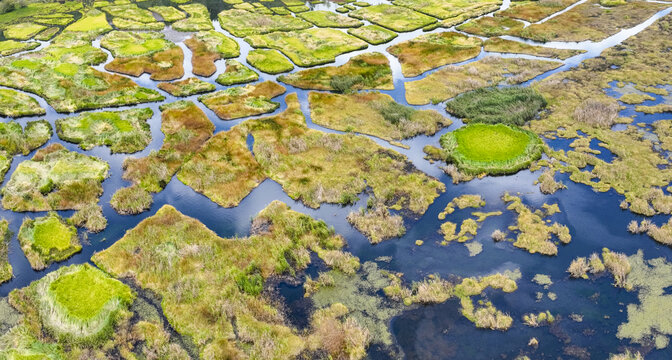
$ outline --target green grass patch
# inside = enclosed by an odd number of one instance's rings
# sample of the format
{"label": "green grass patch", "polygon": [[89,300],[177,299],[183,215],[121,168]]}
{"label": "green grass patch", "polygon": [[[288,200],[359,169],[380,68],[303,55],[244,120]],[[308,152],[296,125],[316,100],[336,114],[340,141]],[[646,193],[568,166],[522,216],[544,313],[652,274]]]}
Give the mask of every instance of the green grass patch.
{"label": "green grass patch", "polygon": [[456,27],[457,30],[466,32],[475,35],[488,37],[508,35],[518,35],[523,28],[525,24],[520,21],[506,17],[494,16],[485,16],[465,23]]}
{"label": "green grass patch", "polygon": [[64,29],[64,32],[76,32],[90,34],[94,37],[113,30],[106,18],[105,13],[95,10],[91,10],[76,22],[71,24]]}
{"label": "green grass patch", "polygon": [[0,222],[0,284],[9,281],[13,276],[13,270],[11,265],[9,262],[9,244],[11,237],[11,232],[9,229],[9,222],[3,218]]}
{"label": "green grass patch", "polygon": [[226,59],[236,57],[240,55],[239,46],[237,42],[221,33],[212,30],[199,32],[195,34],[184,42],[192,52],[192,70],[195,75],[204,76],[210,76],[216,72],[215,60]]}
{"label": "green grass patch", "polygon": [[373,45],[377,45],[385,43],[390,41],[398,36],[395,32],[386,29],[377,25],[367,25],[348,30],[348,34],[355,36]]}
{"label": "green grass patch", "polygon": [[358,27],[364,24],[361,22],[355,19],[340,15],[334,13],[329,11],[311,11],[307,12],[304,12],[298,15],[301,18],[319,27],[332,28],[345,28]]}
{"label": "green grass patch", "polygon": [[133,153],[144,149],[151,140],[150,126],[147,122],[153,115],[153,111],[148,108],[117,111],[108,111],[87,113],[73,117],[65,118],[56,120],[56,128],[59,138],[79,145],[83,150],[89,150],[97,146],[109,146],[113,153]]}
{"label": "green grass patch", "polygon": [[490,38],[483,43],[485,51],[492,52],[506,53],[521,54],[525,54],[543,57],[559,59],[563,60],[568,58],[585,52],[585,50],[557,49],[548,47],[538,46],[526,44],[518,41],[508,40],[500,38]]}
{"label": "green grass patch", "polygon": [[243,37],[253,35],[264,34],[279,31],[285,32],[310,28],[311,24],[297,17],[277,15],[269,15],[250,12],[243,10],[234,9],[222,11],[218,16],[221,27],[237,37]]}
{"label": "green grass patch", "polygon": [[447,161],[455,163],[460,170],[468,174],[480,174],[501,175],[514,173],[529,166],[532,161],[540,158],[542,150],[542,143],[534,133],[514,127],[501,124],[494,125],[486,124],[472,124],[445,134],[441,138],[441,144],[447,155]]}
{"label": "green grass patch", "polygon": [[179,8],[186,12],[189,16],[185,19],[179,20],[173,23],[172,27],[174,30],[186,32],[214,30],[214,27],[210,18],[210,14],[208,9],[205,5],[198,3],[190,3],[192,4],[179,5]]}
{"label": "green grass patch", "polygon": [[174,22],[186,18],[186,14],[172,6],[154,6],[149,8],[149,10],[158,14],[162,17],[165,22]]}
{"label": "green grass patch", "polygon": [[210,92],[215,90],[215,85],[212,84],[195,77],[191,77],[184,80],[177,81],[169,83],[166,82],[157,84],[157,87],[169,93],[174,96],[182,97],[205,93]]}
{"label": "green grass patch", "polygon": [[256,49],[250,51],[246,59],[247,62],[254,67],[263,72],[271,74],[276,74],[291,71],[294,67],[291,62],[276,50],[266,50]]}
{"label": "green grass patch", "polygon": [[8,117],[19,117],[26,116],[43,115],[46,111],[38,103],[35,99],[25,94],[13,90],[5,89],[0,89],[0,115]]}
{"label": "green grass patch", "polygon": [[108,13],[114,17],[122,18],[130,20],[135,22],[142,23],[155,23],[156,21],[152,14],[149,10],[139,8],[136,4],[127,4],[125,5],[113,5],[107,6],[102,8],[103,11]]}
{"label": "green grass patch", "polygon": [[417,11],[443,20],[441,26],[447,28],[461,23],[470,18],[473,18],[498,10],[502,4],[502,0],[456,0],[452,1],[432,0],[394,0],[393,4],[410,8]]}
{"label": "green grass patch", "polygon": [[15,54],[23,51],[32,50],[38,47],[39,43],[34,41],[28,42],[21,42],[13,40],[5,40],[0,42],[0,55],[7,56]]}
{"label": "green grass patch", "polygon": [[216,80],[217,83],[227,86],[231,85],[242,84],[252,82],[258,80],[259,76],[255,71],[249,68],[236,60],[231,59],[226,61],[226,67],[225,71],[218,76]]}
{"label": "green grass patch", "polygon": [[32,38],[47,27],[42,25],[31,23],[20,23],[8,26],[3,30],[3,34],[5,38],[9,39],[20,40],[27,40]]}
{"label": "green grass patch", "polygon": [[286,89],[282,86],[272,81],[267,81],[262,83],[230,88],[212,93],[200,96],[199,100],[210,109],[216,113],[218,117],[225,120],[229,120],[271,112],[279,107],[279,103],[271,101],[271,99],[284,93]]}
{"label": "green grass patch", "polygon": [[434,18],[404,7],[386,4],[380,4],[351,11],[348,15],[355,18],[369,21],[373,23],[398,32],[407,32],[419,29],[434,23],[438,20]]}
{"label": "green grass patch", "polygon": [[0,150],[7,155],[12,155],[21,154],[26,155],[31,151],[45,144],[51,137],[53,133],[51,126],[46,120],[28,121],[24,129],[18,122],[12,121],[0,123]]}
{"label": "green grass patch", "polygon": [[464,122],[476,122],[493,124],[500,123],[521,126],[534,118],[547,104],[545,99],[534,89],[523,87],[507,87],[503,88],[491,87],[477,90],[463,94],[446,103],[446,111],[455,116],[462,118]]}
{"label": "green grass patch", "polygon": [[150,73],[153,80],[172,80],[183,76],[183,52],[178,46],[166,39],[164,33],[154,32],[130,32],[114,31],[105,35],[101,40],[101,46],[111,51],[116,58],[104,66],[106,70],[118,72],[134,76],[139,76],[143,73]]}
{"label": "green grass patch", "polygon": [[77,252],[81,251],[82,247],[79,241],[76,228],[68,223],[54,212],[50,212],[47,216],[33,219],[26,217],[21,226],[18,237],[20,245],[23,250],[33,269],[40,270],[45,268],[54,262],[64,261]]}

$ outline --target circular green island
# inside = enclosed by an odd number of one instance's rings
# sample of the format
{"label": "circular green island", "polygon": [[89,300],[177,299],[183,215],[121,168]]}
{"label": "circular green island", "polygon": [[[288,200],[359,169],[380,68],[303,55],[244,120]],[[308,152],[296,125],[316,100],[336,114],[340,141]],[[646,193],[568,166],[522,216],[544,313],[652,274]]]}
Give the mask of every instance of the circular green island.
{"label": "circular green island", "polygon": [[491,125],[492,124],[474,123],[443,135],[440,140],[441,145],[445,152],[447,161],[455,164],[462,172],[473,175],[483,174],[498,175],[511,174],[528,167],[531,162],[541,157],[542,149],[542,142],[536,134],[518,127],[501,124]]}

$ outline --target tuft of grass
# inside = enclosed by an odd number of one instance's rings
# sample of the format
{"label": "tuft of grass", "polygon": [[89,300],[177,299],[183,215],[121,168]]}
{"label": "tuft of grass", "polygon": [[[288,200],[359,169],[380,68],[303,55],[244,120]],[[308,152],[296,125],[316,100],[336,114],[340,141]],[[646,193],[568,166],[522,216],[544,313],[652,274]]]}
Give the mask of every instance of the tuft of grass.
{"label": "tuft of grass", "polygon": [[0,284],[9,281],[13,276],[13,269],[9,261],[9,243],[12,235],[9,229],[9,222],[3,218],[0,222]]}
{"label": "tuft of grass", "polygon": [[196,3],[190,3],[192,4],[179,5],[179,8],[187,13],[189,17],[177,21],[172,24],[172,28],[177,31],[188,32],[214,30],[214,27],[210,18],[210,13],[208,9],[204,4]]}
{"label": "tuft of grass", "polygon": [[397,6],[386,4],[379,4],[351,11],[348,15],[354,18],[366,20],[377,25],[399,32],[407,32],[415,30],[437,22],[435,18],[428,16],[405,7]]}
{"label": "tuft of grass", "polygon": [[491,87],[478,89],[461,95],[446,103],[446,111],[455,116],[462,118],[464,122],[475,122],[493,124],[501,123],[509,125],[522,126],[528,121],[533,119],[548,103],[536,90],[525,87],[509,87],[503,88]]}
{"label": "tuft of grass", "polygon": [[69,220],[72,224],[78,227],[84,227],[89,231],[95,233],[99,232],[103,230],[107,227],[107,220],[104,216],[102,212],[102,208],[96,204],[89,204],[75,212]]}
{"label": "tuft of grass", "polygon": [[364,25],[360,21],[328,11],[320,10],[303,12],[297,16],[319,27],[328,28],[352,28]]}
{"label": "tuft of grass", "polygon": [[150,193],[137,184],[117,190],[113,195],[111,199],[110,204],[118,213],[126,215],[131,214],[139,214],[149,209],[153,203],[153,199]]}
{"label": "tuft of grass", "polygon": [[13,90],[5,89],[0,89],[0,115],[8,117],[17,117],[39,115],[45,114],[45,109],[42,108],[35,99],[25,94]]}
{"label": "tuft of grass", "polygon": [[218,16],[221,27],[236,37],[243,37],[251,35],[265,34],[279,31],[283,32],[306,29],[311,27],[311,24],[297,17],[277,15],[271,15],[236,9],[221,11]]}
{"label": "tuft of grass", "polygon": [[370,209],[366,209],[360,208],[360,210],[351,212],[347,217],[348,222],[351,224],[366,236],[373,245],[386,239],[404,236],[406,230],[403,219],[400,215],[392,215],[384,205],[380,205]]}

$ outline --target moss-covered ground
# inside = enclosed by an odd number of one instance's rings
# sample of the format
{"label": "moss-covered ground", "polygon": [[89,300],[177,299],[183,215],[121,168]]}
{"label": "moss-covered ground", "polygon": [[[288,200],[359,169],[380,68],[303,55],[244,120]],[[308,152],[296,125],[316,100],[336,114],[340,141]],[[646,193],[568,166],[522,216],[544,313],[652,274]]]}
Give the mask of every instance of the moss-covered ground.
{"label": "moss-covered ground", "polygon": [[187,78],[187,79],[171,82],[160,83],[156,86],[160,89],[165,91],[174,96],[182,97],[214,91],[216,87],[212,84],[195,77]]}
{"label": "moss-covered ground", "polygon": [[475,37],[471,37],[455,32],[442,32],[422,35],[408,41],[391,46],[386,50],[391,54],[398,58],[401,64],[402,72],[405,77],[412,77],[417,76],[427,71],[447,64],[461,62],[476,57],[481,51],[482,41]]}
{"label": "moss-covered ground", "polygon": [[192,52],[192,70],[195,75],[210,77],[216,70],[215,61],[221,59],[226,59],[236,57],[240,54],[239,46],[234,40],[214,30],[204,31],[195,33],[191,38],[184,41]]}
{"label": "moss-covered ground", "polygon": [[279,103],[272,101],[271,99],[284,93],[286,88],[272,81],[266,81],[266,82],[230,88],[212,93],[200,96],[199,100],[210,109],[216,113],[218,117],[225,120],[229,120],[271,112],[279,107]]}
{"label": "moss-covered ground", "polygon": [[19,164],[9,180],[2,189],[3,198],[2,203],[5,208],[15,211],[36,211],[78,209],[88,204],[97,202],[102,190],[101,182],[107,177],[109,165],[105,162],[97,158],[66,150],[62,145],[55,143],[47,147],[37,151],[31,160],[26,160]]}
{"label": "moss-covered ground", "polygon": [[288,72],[294,69],[294,64],[276,50],[255,49],[250,51],[245,59],[250,65],[263,72],[270,74],[276,74]]}
{"label": "moss-covered ground", "polygon": [[303,19],[319,27],[330,28],[345,28],[358,27],[364,24],[361,22],[355,19],[328,11],[320,10],[322,11],[312,11],[300,13],[298,16]]}
{"label": "moss-covered ground", "polygon": [[498,0],[465,0],[449,1],[449,2],[438,0],[395,0],[392,2],[396,5],[407,7],[422,13],[442,19],[445,27],[449,27],[470,18],[476,17],[498,9],[502,2]]}
{"label": "moss-covered ground", "polygon": [[[307,216],[290,210],[285,204],[276,201],[272,203],[253,220],[252,233],[248,238],[222,239],[197,220],[183,215],[171,206],[166,205],[153,216],[143,221],[108,249],[95,255],[92,260],[107,272],[117,276],[133,276],[141,287],[151,290],[161,295],[163,312],[177,331],[194,339],[200,353],[216,358],[263,355],[269,357],[284,358],[293,357],[310,347],[306,338],[288,325],[282,312],[265,296],[260,294],[266,280],[271,277],[283,274],[293,275],[295,271],[305,268],[310,262],[309,250],[315,251],[322,258],[344,245],[344,239],[330,230],[324,222],[314,220]],[[325,349],[322,336],[313,336],[312,341],[318,341],[316,348]],[[236,340],[244,335],[245,344]],[[216,280],[219,286],[210,286]],[[229,308],[226,312],[220,311],[223,307]]]}
{"label": "moss-covered ground", "polygon": [[9,261],[9,243],[12,235],[9,229],[9,222],[3,218],[0,222],[0,284],[8,281],[12,279],[13,275],[13,269]]}
{"label": "moss-covered ground", "polygon": [[313,25],[297,17],[276,15],[269,15],[250,12],[243,10],[232,9],[221,12],[218,16],[221,27],[236,37],[243,37],[251,35],[265,34],[277,31],[285,32],[306,29]]}
{"label": "moss-covered ground", "polygon": [[525,24],[520,21],[506,17],[494,16],[487,16],[472,20],[456,27],[457,30],[469,33],[475,35],[489,37],[507,35],[518,35],[523,28]]}
{"label": "moss-covered ground", "polygon": [[27,155],[32,150],[41,146],[49,140],[53,134],[51,126],[46,120],[39,120],[37,121],[31,121],[27,122],[24,129],[19,123],[12,121],[0,123],[0,179],[4,179],[4,176],[10,166],[13,156],[19,154]]}
{"label": "moss-covered ground", "polygon": [[474,194],[464,194],[454,198],[449,202],[441,213],[439,213],[438,218],[440,220],[444,220],[447,215],[452,214],[455,210],[457,208],[461,210],[467,208],[480,208],[485,206],[485,202],[480,195]]}
{"label": "moss-covered ground", "polygon": [[7,56],[15,54],[23,51],[32,50],[38,47],[40,43],[33,41],[27,42],[23,42],[12,40],[5,40],[0,42],[0,55]]}
{"label": "moss-covered ground", "polygon": [[380,26],[399,32],[407,32],[415,30],[437,22],[435,18],[428,16],[405,7],[386,4],[380,4],[372,6],[357,9],[348,13],[349,16],[359,19],[363,19]]}
{"label": "moss-covered ground", "polygon": [[45,268],[54,262],[64,261],[77,252],[81,251],[82,247],[79,241],[76,228],[68,224],[67,221],[54,212],[51,212],[46,216],[33,219],[26,217],[23,222],[19,231],[18,238],[22,249],[32,268],[36,270],[40,270]]}
{"label": "moss-covered ground", "polygon": [[387,140],[399,140],[419,135],[419,134],[432,135],[445,126],[449,126],[452,122],[434,110],[419,110],[396,103],[389,95],[375,92],[359,93],[344,95],[316,92],[309,92],[309,98],[312,121],[318,125],[342,131],[350,131],[372,135]]}
{"label": "moss-covered ground", "polygon": [[255,81],[259,79],[259,74],[253,70],[236,60],[231,59],[226,61],[226,66],[225,71],[218,76],[216,80],[217,83],[227,86],[247,83]]}
{"label": "moss-covered ground", "polygon": [[20,23],[16,24],[10,25],[4,28],[3,34],[6,39],[10,39],[23,41],[28,40],[32,38],[47,27],[42,25],[31,23]]}
{"label": "moss-covered ground", "polygon": [[149,10],[156,13],[162,17],[165,22],[174,22],[186,18],[186,14],[183,12],[172,6],[153,6],[148,8]]}
{"label": "moss-covered ground", "polygon": [[0,89],[0,115],[8,117],[16,117],[40,115],[45,114],[45,110],[40,106],[36,100],[25,94],[12,90],[4,89]]}
{"label": "moss-covered ground", "polygon": [[398,36],[395,32],[389,30],[384,28],[377,25],[370,24],[348,30],[348,34],[355,36],[373,45],[383,44],[392,40]]}
{"label": "moss-covered ground", "polygon": [[372,244],[376,244],[384,240],[403,236],[406,232],[403,217],[396,214],[391,214],[387,207],[383,205],[381,206],[373,205],[375,206],[364,208],[360,208],[359,211],[352,211],[347,217],[348,222],[367,237]]}
{"label": "moss-covered ground", "polygon": [[153,111],[148,108],[135,109],[116,111],[91,112],[73,117],[58,119],[55,123],[58,137],[66,141],[78,144],[83,150],[89,150],[96,146],[109,146],[113,153],[133,153],[143,150],[151,140],[150,126],[147,122],[153,115]]}
{"label": "moss-covered ground", "polygon": [[101,40],[101,46],[111,51],[116,58],[104,66],[106,70],[117,72],[134,76],[139,76],[144,73],[151,74],[150,78],[154,80],[171,80],[179,78],[184,75],[183,63],[184,57],[182,50],[170,41],[165,39],[165,34],[157,32],[128,32],[114,31],[105,35]]}
{"label": "moss-covered ground", "polygon": [[533,89],[521,87],[509,87],[501,88],[494,87],[478,89],[461,95],[446,103],[446,111],[468,123],[474,122],[494,124],[499,123],[521,126],[536,117],[539,112],[546,106],[547,102],[540,94]]}
{"label": "moss-covered ground", "polygon": [[215,29],[210,18],[210,13],[208,9],[205,5],[198,3],[191,3],[189,4],[179,5],[179,8],[188,14],[187,18],[176,21],[172,24],[172,28],[178,31],[189,32],[213,30]]}
{"label": "moss-covered ground", "polygon": [[518,41],[509,40],[496,37],[485,40],[483,44],[485,51],[492,52],[533,55],[535,56],[559,59],[563,60],[568,58],[586,52],[583,50],[558,49],[547,47],[538,46],[526,44]]}
{"label": "moss-covered ground", "polygon": [[[212,136],[214,130],[214,126],[204,113],[194,103],[187,101],[180,101],[161,106],[162,114],[161,129],[165,136],[162,147],[157,151],[151,153],[147,156],[142,158],[125,158],[123,165],[124,171],[123,178],[130,181],[134,184],[130,188],[140,192],[140,194],[129,194],[129,188],[118,189],[112,199],[112,205],[119,213],[133,213],[132,209],[138,209],[138,199],[147,199],[147,195],[141,192],[160,192],[168,183],[174,174],[179,170],[180,166]],[[131,202],[130,203],[119,201],[123,199]],[[141,210],[146,206],[140,206]]]}
{"label": "moss-covered ground", "polygon": [[557,0],[559,1],[547,2],[542,3],[538,1],[520,1],[512,2],[508,9],[498,12],[497,15],[499,15],[527,21],[532,23],[537,22],[555,13],[560,11],[577,2],[577,0]]}
{"label": "moss-covered ground", "polygon": [[366,90],[371,89],[390,90],[394,89],[394,86],[389,61],[383,54],[375,52],[362,54],[351,58],[348,62],[340,66],[328,66],[303,70],[287,75],[279,76],[278,81],[303,89],[328,90],[342,92],[348,92],[354,90]]}
{"label": "moss-covered ground", "polygon": [[452,162],[463,172],[470,174],[478,174],[485,173],[493,175],[500,175],[514,173],[522,169],[529,167],[531,163],[541,157],[542,149],[541,142],[536,134],[516,127],[499,124],[495,125],[485,124],[471,124],[443,135],[440,141],[448,162]]}
{"label": "moss-covered ground", "polygon": [[562,65],[562,63],[549,61],[492,57],[485,58],[462,66],[450,66],[439,70],[422,79],[405,83],[406,93],[406,100],[413,105],[419,105],[444,101],[462,93],[485,87],[503,84],[518,84],[531,79],[538,75],[556,68]]}
{"label": "moss-covered ground", "polygon": [[325,28],[313,28],[304,30],[285,32],[278,32],[262,35],[252,35],[245,38],[248,43],[254,47],[259,47],[276,49],[282,52],[296,64],[300,66],[311,66],[328,63],[335,61],[335,57],[341,54],[365,48],[368,46],[365,42],[338,30]]}

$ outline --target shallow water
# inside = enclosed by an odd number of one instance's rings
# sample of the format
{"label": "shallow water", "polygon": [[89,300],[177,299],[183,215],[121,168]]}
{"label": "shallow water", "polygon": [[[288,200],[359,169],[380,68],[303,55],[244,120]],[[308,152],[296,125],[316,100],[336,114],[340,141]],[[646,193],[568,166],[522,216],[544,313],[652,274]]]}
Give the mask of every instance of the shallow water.
{"label": "shallow water", "polygon": [[[103,182],[104,192],[100,202],[109,225],[102,233],[88,235],[88,242],[80,253],[39,273],[31,269],[14,235],[10,245],[10,259],[16,278],[0,286],[0,296],[5,296],[13,289],[22,287],[63,265],[88,262],[93,253],[107,248],[143,219],[152,215],[164,204],[171,204],[184,214],[198,219],[222,237],[247,235],[251,218],[274,200],[282,200],[296,210],[325,221],[348,240],[348,250],[363,261],[375,261],[381,257],[392,257],[390,262],[378,262],[379,267],[404,274],[404,281],[420,280],[430,274],[472,276],[519,268],[523,276],[515,293],[487,292],[489,298],[499,309],[512,315],[515,325],[507,332],[478,330],[459,313],[459,303],[453,299],[435,306],[412,307],[391,321],[390,327],[403,354],[411,359],[489,359],[501,356],[511,359],[530,350],[526,343],[534,336],[540,341],[540,348],[531,356],[536,359],[573,358],[566,352],[569,345],[586,348],[591,358],[603,359],[629,342],[622,342],[615,337],[618,325],[626,320],[625,308],[627,304],[636,302],[636,293],[614,288],[608,275],[591,280],[569,280],[565,270],[573,258],[600,251],[604,247],[630,255],[642,248],[646,258],[661,257],[672,258],[671,248],[658,245],[645,235],[632,235],[626,232],[626,223],[643,218],[618,208],[622,197],[614,192],[598,193],[586,186],[573,183],[564,175],[559,176],[568,188],[553,195],[542,195],[534,183],[539,174],[526,171],[503,177],[487,177],[456,185],[437,166],[424,159],[422,149],[427,144],[437,145],[440,135],[462,126],[461,120],[453,118],[454,124],[432,136],[420,136],[402,141],[409,149],[400,148],[380,139],[370,137],[379,144],[405,154],[416,167],[446,184],[446,190],[420,218],[407,220],[408,231],[402,238],[388,240],[374,246],[344,220],[348,213],[366,205],[366,195],[352,206],[323,205],[318,209],[312,209],[288,197],[277,182],[266,180],[235,208],[222,208],[174,178],[162,192],[154,195],[154,203],[149,211],[135,216],[120,216],[110,207],[109,200],[116,189],[129,185],[121,177],[124,154],[111,154],[108,148],[100,147],[84,151],[53,136],[49,143],[57,142],[69,149],[100,157],[110,163],[110,177]],[[548,218],[570,227],[572,243],[559,246],[558,256],[550,257],[529,254],[506,243],[494,243],[489,236],[496,229],[504,229],[513,222],[513,215],[499,198],[505,192],[520,193],[525,204],[537,209],[544,203],[558,203],[562,212]],[[503,210],[505,214],[485,220],[475,240],[483,244],[483,252],[471,258],[466,247],[458,243],[442,246],[437,215],[454,196],[480,193],[488,203],[483,211]],[[584,49],[587,53],[568,58],[560,68],[541,75],[530,81],[526,85],[560,71],[569,69],[640,32],[656,20],[672,11],[672,6],[639,25],[599,42],[566,43],[552,42],[542,45],[559,48]],[[423,34],[421,30],[401,34],[392,42],[339,56],[333,65],[342,65],[355,55],[375,51],[386,54],[390,61],[396,90],[384,91],[400,103],[406,104],[403,82],[424,78],[436,69],[413,78],[403,78],[398,60],[385,52],[387,47]],[[281,283],[277,289],[286,300],[289,317],[294,325],[302,327],[311,307],[300,286]],[[553,328],[528,328],[520,320],[523,313],[546,311],[561,315]],[[143,157],[162,145],[159,103],[138,106],[154,109],[154,115],[151,119],[152,142],[146,149],[131,156]],[[185,78],[191,77],[191,53],[182,42],[189,35],[167,29],[163,31],[171,40],[176,41],[185,53]],[[185,99],[195,102],[216,126],[216,132],[227,130],[245,120],[222,121],[193,96]],[[297,92],[309,127],[328,132],[340,133],[311,123],[306,91],[283,84],[289,93]],[[0,209],[0,216],[10,220],[10,228],[16,235],[24,217],[41,216],[45,213],[17,213]],[[636,112],[633,105],[627,105],[620,115],[635,116],[635,122],[648,124],[665,116],[660,114],[648,115]],[[53,126],[55,120],[68,115],[57,113],[40,98],[32,95],[47,111],[46,116],[18,119],[22,125],[30,120],[46,118]],[[221,0],[201,1],[210,7],[216,30],[223,32],[214,15],[226,7]],[[538,273],[550,275],[554,283],[548,290],[530,281]],[[672,350],[658,350],[647,353],[647,359],[670,359]],[[471,214],[468,208],[449,215],[446,220],[458,223]],[[237,59],[243,63],[251,47],[245,42],[226,33],[239,42],[241,54]],[[32,157],[33,153],[26,156],[16,156],[5,178],[9,179],[20,162]],[[608,162],[614,155],[593,141],[590,147],[601,151],[600,158]],[[156,89],[156,83],[144,75],[134,80],[141,86]],[[570,141],[559,139],[548,142],[553,148],[568,149]],[[217,62],[218,72],[204,80],[224,89],[213,81],[224,69],[224,60]],[[328,2],[310,6],[318,10],[334,10],[337,5]],[[527,57],[482,52],[479,56],[463,63],[473,62],[486,56]],[[537,301],[536,292],[557,293],[555,302],[545,294],[543,300]],[[138,4],[144,8],[170,2],[153,0]],[[426,105],[417,108],[436,110],[447,116],[441,105]],[[577,323],[568,318],[573,312],[584,315],[583,322]],[[286,110],[284,95],[274,99],[282,104],[273,114]],[[670,99],[655,95],[655,99],[642,104],[653,105]],[[278,76],[261,73],[259,81],[275,80]],[[388,356],[373,347],[372,358],[382,358]],[[620,94],[613,85],[606,93],[618,99]],[[306,273],[314,276],[320,264],[318,260]],[[165,103],[176,101],[174,97],[161,91],[166,97]],[[654,216],[653,221],[659,224],[667,219]],[[419,239],[425,242],[421,247],[414,244]],[[69,216],[73,211],[62,211],[62,215]],[[102,64],[95,68],[104,72]]]}

